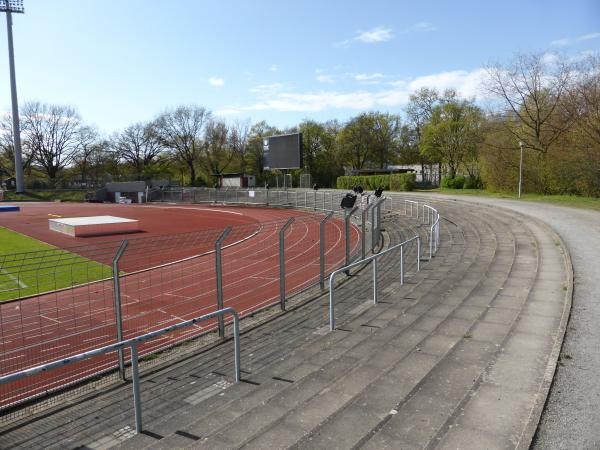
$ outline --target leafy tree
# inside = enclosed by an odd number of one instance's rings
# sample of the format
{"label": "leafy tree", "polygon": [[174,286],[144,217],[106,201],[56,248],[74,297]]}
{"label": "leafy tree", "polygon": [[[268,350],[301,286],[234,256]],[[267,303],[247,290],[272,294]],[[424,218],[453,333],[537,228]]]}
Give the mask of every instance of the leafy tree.
{"label": "leafy tree", "polygon": [[249,138],[250,134],[250,122],[238,122],[231,126],[230,125],[229,134],[229,140],[231,149],[239,162],[240,172],[245,173],[247,169],[249,152],[250,152]]}
{"label": "leafy tree", "polygon": [[419,146],[422,153],[433,160],[441,161],[447,166],[450,178],[454,178],[459,168],[468,160],[477,159],[477,149],[482,139],[482,130],[483,116],[481,110],[472,103],[474,102],[454,100],[443,103],[434,107],[430,121],[424,128],[421,142]]}
{"label": "leafy tree", "polygon": [[360,114],[349,120],[338,135],[338,141],[340,156],[343,163],[348,165],[353,169],[362,169],[376,165],[380,168],[385,168],[387,164],[392,161],[397,153],[400,134],[400,120],[398,116],[376,112],[369,112]]}
{"label": "leafy tree", "polygon": [[201,164],[205,169],[208,177],[222,175],[231,162],[234,154],[229,142],[229,130],[227,124],[222,121],[210,120],[205,129],[204,145],[202,149],[202,153]]}
{"label": "leafy tree", "polygon": [[264,166],[264,138],[275,135],[281,134],[281,130],[268,124],[266,121],[260,121],[252,126],[249,133],[248,145],[249,147],[249,164],[252,169],[252,173],[257,176],[259,183],[264,181],[265,176],[263,168]]}
{"label": "leafy tree", "polygon": [[336,177],[343,174],[337,162],[336,147],[336,137],[339,130],[339,124],[336,122],[320,123],[310,120],[305,120],[298,126],[298,131],[302,133],[303,147],[303,157],[304,171],[309,172],[314,182],[322,186],[330,186],[334,185]]}

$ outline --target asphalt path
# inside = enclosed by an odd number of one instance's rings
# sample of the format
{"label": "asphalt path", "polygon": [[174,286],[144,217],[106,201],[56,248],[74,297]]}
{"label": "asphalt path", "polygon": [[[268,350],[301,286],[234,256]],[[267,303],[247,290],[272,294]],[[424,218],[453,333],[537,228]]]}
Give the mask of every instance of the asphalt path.
{"label": "asphalt path", "polygon": [[441,194],[413,194],[441,200],[457,200],[507,208],[540,219],[552,227],[561,237],[569,249],[574,271],[574,285],[572,310],[563,345],[561,357],[544,411],[531,449],[600,449],[600,429],[598,417],[600,410],[600,384],[598,380],[600,369],[600,212],[524,201],[476,197],[456,196]]}

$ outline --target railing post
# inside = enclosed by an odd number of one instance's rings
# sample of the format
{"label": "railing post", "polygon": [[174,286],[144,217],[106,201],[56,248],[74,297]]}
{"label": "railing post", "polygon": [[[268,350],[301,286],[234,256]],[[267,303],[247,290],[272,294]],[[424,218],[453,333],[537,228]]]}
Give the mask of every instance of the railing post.
{"label": "railing post", "polygon": [[334,282],[334,278],[336,273],[335,271],[330,275],[329,282],[329,309],[330,327],[330,331],[333,331],[335,328],[334,305],[334,288],[333,286]]}
{"label": "railing post", "polygon": [[[113,273],[113,280],[114,302],[116,326],[116,334],[117,342],[121,342],[123,339],[122,313],[121,298],[120,279],[119,274],[119,261],[128,246],[128,241],[124,239],[121,243],[113,259],[112,265]],[[125,380],[125,369],[123,349],[119,349],[118,353],[119,373],[122,379]]]}
{"label": "railing post", "polygon": [[404,253],[403,249],[404,247],[402,244],[400,247],[400,284],[403,285],[404,285]]}
{"label": "railing post", "polygon": [[434,229],[435,225],[432,225],[430,230],[429,237],[429,260],[431,260],[433,255],[433,245],[434,233]]}
{"label": "railing post", "polygon": [[137,342],[133,341],[131,344],[131,364],[132,370],[133,392],[134,403],[135,419],[135,423],[136,431],[138,434],[142,432],[142,411],[140,391],[139,369],[138,366],[138,355]]}
{"label": "railing post", "polygon": [[[356,205],[352,210],[349,211],[345,210],[345,215],[344,220],[345,224],[345,265],[349,265],[350,263],[350,221],[352,216],[358,208]],[[347,271],[345,275],[349,275],[349,271]]]}
{"label": "railing post", "polygon": [[320,287],[322,291],[324,288],[325,266],[325,227],[326,223],[332,216],[334,212],[332,211],[321,220],[320,225],[319,232],[320,230],[319,248],[320,274]]}
{"label": "railing post", "polygon": [[[215,261],[217,306],[217,310],[223,309],[223,300],[222,277],[222,244],[232,230],[231,226],[227,226],[215,242]],[[218,318],[218,327],[219,337],[224,338],[225,334],[224,319],[221,314]]]}
{"label": "railing post", "polygon": [[284,224],[279,233],[279,261],[280,295],[280,306],[282,311],[286,310],[285,309],[285,299],[286,301],[285,289],[285,232],[289,226],[296,220],[292,217]]}
{"label": "railing post", "polygon": [[370,204],[362,211],[361,224],[361,255],[362,259],[365,259],[366,255],[366,219],[367,221],[369,211],[373,205],[374,204]]}
{"label": "railing post", "polygon": [[378,299],[377,278],[377,257],[374,257],[372,261],[373,287],[373,300],[374,304],[378,304]]}
{"label": "railing post", "polygon": [[371,209],[371,251],[374,251],[376,244],[376,235],[375,237],[377,225],[376,222],[376,215],[377,203],[374,203],[372,208]]}
{"label": "railing post", "polygon": [[235,379],[236,383],[241,382],[241,373],[240,350],[240,343],[239,320],[239,316],[235,310],[231,309],[231,313],[233,316],[233,322],[234,344],[234,353]]}
{"label": "railing post", "polygon": [[419,273],[420,269],[421,251],[421,238],[419,235],[417,238],[417,270]]}
{"label": "railing post", "polygon": [[269,189],[266,189],[266,205],[269,206]]}

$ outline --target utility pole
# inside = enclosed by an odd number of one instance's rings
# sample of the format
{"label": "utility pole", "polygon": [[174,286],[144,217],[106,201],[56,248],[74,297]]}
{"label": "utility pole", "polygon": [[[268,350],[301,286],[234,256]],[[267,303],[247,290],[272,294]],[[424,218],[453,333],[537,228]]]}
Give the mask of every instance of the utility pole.
{"label": "utility pole", "polygon": [[519,200],[521,198],[522,188],[522,179],[523,159],[523,142],[519,140],[520,154],[519,175],[518,196]]}
{"label": "utility pole", "polygon": [[0,0],[0,12],[5,12],[7,20],[8,47],[12,106],[13,134],[14,153],[16,188],[16,192],[20,193],[24,192],[24,183],[22,159],[20,132],[19,118],[17,94],[15,68],[12,28],[12,13],[24,13],[23,0]]}

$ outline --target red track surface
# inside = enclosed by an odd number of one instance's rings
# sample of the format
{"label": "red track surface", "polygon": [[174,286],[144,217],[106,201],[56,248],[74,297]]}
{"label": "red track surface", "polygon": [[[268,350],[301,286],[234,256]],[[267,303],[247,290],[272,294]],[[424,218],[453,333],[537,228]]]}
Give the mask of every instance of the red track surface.
{"label": "red track surface", "polygon": [[[23,204],[21,213],[3,213],[0,225],[62,247],[106,241],[107,237],[73,238],[49,231],[47,221],[49,213],[70,217],[97,215],[113,215],[139,219],[145,236],[161,236],[210,228],[222,229],[228,224],[238,228],[223,245],[234,244],[223,249],[223,296],[225,306],[233,306],[242,316],[279,300],[278,233],[286,219],[294,215],[296,219],[286,234],[286,292],[290,295],[318,281],[319,267],[319,221],[323,216],[292,211],[256,208],[217,208],[202,206],[147,206],[133,205],[43,204]],[[6,374],[102,346],[116,341],[113,287],[111,281],[104,281],[0,305],[0,374]],[[123,276],[121,282],[124,339],[132,337],[216,310],[216,282],[214,254],[193,257],[214,248],[214,239],[199,245],[171,250],[166,254],[149,253],[136,259],[124,257],[122,267],[127,271],[140,269],[140,258],[149,269]],[[30,377],[15,383],[0,385],[0,407],[43,393],[115,365],[116,355],[107,356],[70,365],[39,376]],[[333,219],[326,226],[326,272],[330,272],[344,262],[343,223]],[[165,335],[145,344],[140,350],[144,354],[215,327],[214,321]],[[360,241],[358,231],[353,227],[351,242],[353,251]],[[117,238],[138,238],[138,233]],[[172,262],[157,267],[153,267],[168,260]]]}

